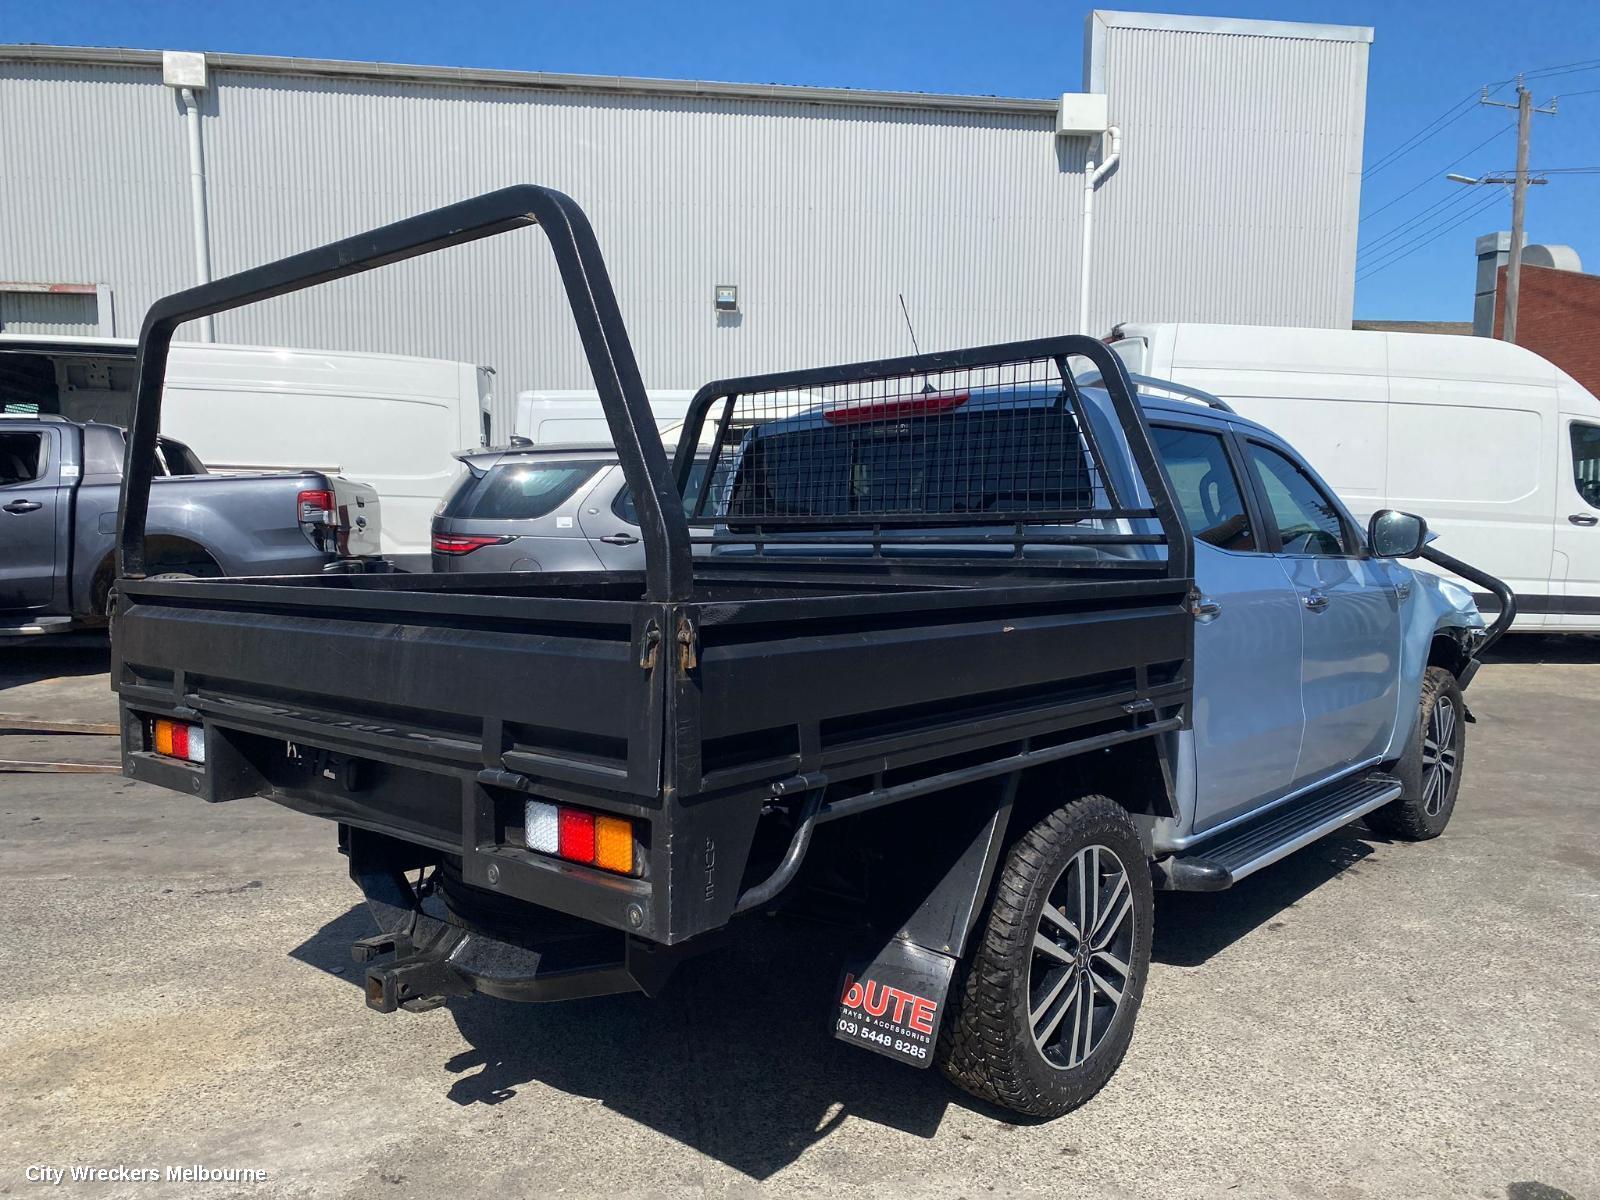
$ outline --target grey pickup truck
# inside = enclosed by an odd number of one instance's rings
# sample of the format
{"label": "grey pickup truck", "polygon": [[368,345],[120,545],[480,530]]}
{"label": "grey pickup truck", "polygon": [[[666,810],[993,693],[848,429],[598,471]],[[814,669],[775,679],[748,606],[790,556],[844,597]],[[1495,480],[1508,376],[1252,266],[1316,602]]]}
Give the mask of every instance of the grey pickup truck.
{"label": "grey pickup truck", "polygon": [[[0,415],[0,637],[57,632],[106,624],[113,578],[117,512],[126,450],[126,431],[113,425],[72,422],[56,415]],[[156,572],[173,578],[304,574],[372,562],[379,552],[379,503],[372,487],[313,471],[264,474],[211,474],[186,445],[163,437],[159,443],[150,517]]]}

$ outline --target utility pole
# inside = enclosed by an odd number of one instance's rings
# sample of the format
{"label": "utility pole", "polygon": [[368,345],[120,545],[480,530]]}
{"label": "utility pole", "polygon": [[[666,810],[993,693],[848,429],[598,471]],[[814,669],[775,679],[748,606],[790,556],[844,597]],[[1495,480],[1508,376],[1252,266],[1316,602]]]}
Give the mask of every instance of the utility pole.
{"label": "utility pole", "polygon": [[1516,109],[1518,116],[1518,146],[1513,191],[1511,240],[1502,339],[1515,343],[1525,218],[1526,191],[1529,184],[1528,171],[1532,113],[1537,112],[1554,115],[1557,109],[1553,100],[1549,107],[1535,109],[1531,93],[1524,85],[1523,76],[1517,76],[1517,100],[1515,104],[1488,100],[1487,87],[1480,99],[1480,104]]}

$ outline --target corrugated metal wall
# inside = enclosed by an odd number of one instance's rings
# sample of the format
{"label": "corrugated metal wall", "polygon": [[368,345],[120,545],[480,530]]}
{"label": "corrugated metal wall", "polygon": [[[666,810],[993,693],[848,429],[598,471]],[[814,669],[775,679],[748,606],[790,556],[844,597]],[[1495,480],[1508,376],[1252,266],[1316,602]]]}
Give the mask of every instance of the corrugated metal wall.
{"label": "corrugated metal wall", "polygon": [[[1057,139],[1048,111],[977,112],[818,103],[788,98],[562,92],[485,84],[327,77],[215,67],[203,104],[214,272],[223,274],[514,181],[548,183],[577,197],[595,224],[648,386],[687,389],[714,377],[910,351],[898,297],[902,292],[924,350],[1075,330],[1084,138]],[[1133,317],[1347,324],[1355,237],[1316,209],[1329,156],[1297,116],[1289,140],[1305,169],[1248,182],[1241,174],[1284,160],[1281,100],[1303,86],[1359,123],[1365,81],[1348,56],[1260,39],[1222,50],[1161,33],[1157,43],[1120,35],[1111,49],[1112,112],[1129,133],[1124,167],[1102,191],[1096,253],[1095,328]],[[93,280],[115,288],[118,332],[132,334],[150,301],[193,280],[186,146],[181,108],[156,64],[34,63],[0,61],[0,278]],[[502,389],[590,386],[540,234],[530,229],[215,318],[217,340],[436,355],[495,365]],[[718,317],[711,301],[716,284],[738,284],[742,312]],[[1241,81],[1225,100],[1214,75],[1240,71]],[[1285,267],[1293,280],[1264,278]]]}
{"label": "corrugated metal wall", "polygon": [[1368,46],[1366,42],[1112,26],[1103,29],[1099,68],[1109,98],[1110,118],[1125,134],[1120,170],[1103,185],[1096,217],[1092,329],[1108,329],[1118,321],[1182,321],[1348,328],[1352,314]]}
{"label": "corrugated metal wall", "polygon": [[100,332],[97,298],[93,293],[77,294],[13,292],[0,289],[0,334],[61,334],[77,336],[96,336]]}

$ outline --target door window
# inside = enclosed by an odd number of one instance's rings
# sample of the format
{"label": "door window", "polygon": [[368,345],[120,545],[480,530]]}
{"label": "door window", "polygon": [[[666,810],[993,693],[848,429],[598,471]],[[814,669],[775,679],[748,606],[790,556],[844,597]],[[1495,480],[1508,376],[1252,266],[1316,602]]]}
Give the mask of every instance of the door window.
{"label": "door window", "polygon": [[[682,500],[686,517],[691,515],[699,496],[709,464],[707,460],[697,460],[691,467],[685,491]],[[629,525],[637,527],[639,523],[637,508],[630,489],[625,486],[618,494],[613,503],[613,513]],[[713,481],[713,495],[708,499],[707,512],[714,512],[716,492],[726,471],[726,466],[718,466],[717,479]]]}
{"label": "door window", "polygon": [[1245,504],[1222,437],[1217,434],[1188,428],[1153,426],[1151,432],[1195,540],[1226,550],[1246,553],[1258,549]]}
{"label": "door window", "polygon": [[1281,452],[1252,441],[1247,446],[1249,458],[1280,536],[1283,554],[1337,556],[1355,553],[1354,545],[1337,507],[1300,465]]}
{"label": "door window", "polygon": [[1574,483],[1582,498],[1592,507],[1600,509],[1600,425],[1572,422],[1570,429]]}
{"label": "door window", "polygon": [[0,487],[34,482],[42,477],[46,463],[43,434],[35,433],[0,434]]}

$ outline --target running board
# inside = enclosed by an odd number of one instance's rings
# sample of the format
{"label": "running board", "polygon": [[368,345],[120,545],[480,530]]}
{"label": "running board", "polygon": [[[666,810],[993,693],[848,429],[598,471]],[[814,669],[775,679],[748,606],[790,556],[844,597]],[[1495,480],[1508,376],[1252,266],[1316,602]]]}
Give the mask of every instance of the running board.
{"label": "running board", "polygon": [[1153,865],[1156,887],[1180,891],[1219,891],[1398,797],[1403,789],[1400,781],[1391,776],[1377,773],[1345,781],[1227,829]]}

